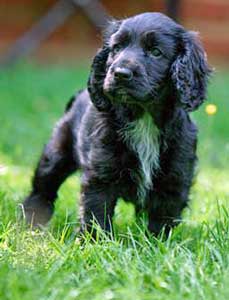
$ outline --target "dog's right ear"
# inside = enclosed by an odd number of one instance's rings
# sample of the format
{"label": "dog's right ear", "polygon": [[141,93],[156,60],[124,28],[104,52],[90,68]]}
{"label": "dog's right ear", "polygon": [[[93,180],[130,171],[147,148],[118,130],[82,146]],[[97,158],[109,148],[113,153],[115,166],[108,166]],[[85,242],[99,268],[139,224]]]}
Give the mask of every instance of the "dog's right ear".
{"label": "dog's right ear", "polygon": [[103,37],[103,48],[99,49],[99,50],[94,58],[91,68],[91,72],[88,81],[88,90],[90,94],[91,99],[96,108],[100,111],[109,111],[111,107],[111,104],[108,98],[104,94],[103,89],[103,85],[106,74],[106,65],[110,50],[109,46],[109,42],[110,38],[119,28],[121,24],[121,21],[111,21],[104,32]]}
{"label": "dog's right ear", "polygon": [[91,100],[95,106],[99,111],[109,111],[111,104],[109,100],[104,94],[103,89],[103,85],[105,77],[106,71],[106,62],[110,51],[108,47],[103,47],[103,48],[99,50],[94,58],[91,68],[91,72],[88,81],[88,89],[91,99]]}

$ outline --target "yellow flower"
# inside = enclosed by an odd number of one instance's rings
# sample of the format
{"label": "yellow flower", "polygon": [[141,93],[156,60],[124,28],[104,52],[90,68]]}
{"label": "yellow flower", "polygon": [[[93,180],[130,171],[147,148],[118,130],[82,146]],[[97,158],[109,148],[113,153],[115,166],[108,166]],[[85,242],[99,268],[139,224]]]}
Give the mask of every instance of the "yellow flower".
{"label": "yellow flower", "polygon": [[216,114],[217,110],[217,106],[213,104],[210,104],[205,107],[205,111],[208,115],[212,115]]}

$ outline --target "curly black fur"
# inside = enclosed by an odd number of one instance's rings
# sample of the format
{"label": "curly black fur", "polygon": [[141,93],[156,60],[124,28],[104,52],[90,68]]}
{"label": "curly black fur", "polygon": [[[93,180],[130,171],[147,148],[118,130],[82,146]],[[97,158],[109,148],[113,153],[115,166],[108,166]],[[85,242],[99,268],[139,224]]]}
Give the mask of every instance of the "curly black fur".
{"label": "curly black fur", "polygon": [[136,204],[136,211],[145,210],[149,216],[149,230],[158,234],[164,225],[167,230],[179,222],[182,210],[188,203],[189,192],[192,182],[196,160],[197,129],[191,120],[188,113],[198,108],[205,99],[207,80],[210,72],[204,51],[195,34],[188,31],[164,15],[157,13],[146,13],[127,19],[110,23],[104,37],[104,45],[94,58],[88,83],[88,89],[81,92],[71,100],[63,117],[57,125],[50,141],[45,148],[34,176],[32,192],[24,202],[24,206],[27,220],[35,225],[47,222],[51,216],[58,188],[68,175],[80,168],[82,172],[82,181],[80,207],[80,213],[82,229],[89,228],[94,218],[103,228],[109,232],[114,209],[119,196]]}

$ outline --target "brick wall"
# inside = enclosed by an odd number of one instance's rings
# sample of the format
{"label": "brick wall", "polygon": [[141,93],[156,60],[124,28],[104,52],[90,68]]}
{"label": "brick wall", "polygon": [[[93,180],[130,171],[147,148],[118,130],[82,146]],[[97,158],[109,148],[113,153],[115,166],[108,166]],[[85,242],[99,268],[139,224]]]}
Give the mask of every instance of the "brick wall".
{"label": "brick wall", "polygon": [[[218,58],[222,58],[229,61],[229,0],[181,0],[181,22],[187,27],[193,30],[199,31],[207,50],[208,54],[211,59]],[[70,57],[86,56],[91,56],[100,42],[99,35],[82,12],[78,11],[66,23],[53,34],[48,39],[36,52],[36,55],[55,57],[63,57],[63,53]],[[0,0],[0,54],[7,50],[11,43],[24,32],[46,12],[55,2],[55,0],[42,0],[38,1],[32,0]],[[110,14],[116,17],[120,18],[146,11],[165,11],[164,0],[102,0],[102,2]]]}
{"label": "brick wall", "polygon": [[189,28],[200,32],[207,50],[210,56],[215,56],[222,57],[229,62],[229,0],[182,0],[182,5],[181,12],[182,14],[183,24]]}

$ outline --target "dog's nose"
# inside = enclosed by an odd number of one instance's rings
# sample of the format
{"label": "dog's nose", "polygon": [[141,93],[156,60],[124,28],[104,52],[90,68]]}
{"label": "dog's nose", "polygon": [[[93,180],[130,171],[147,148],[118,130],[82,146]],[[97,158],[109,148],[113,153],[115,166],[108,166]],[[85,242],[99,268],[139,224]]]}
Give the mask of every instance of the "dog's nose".
{"label": "dog's nose", "polygon": [[119,67],[116,67],[114,71],[114,75],[116,79],[122,80],[129,81],[132,79],[133,75],[132,71],[130,69],[122,67],[123,68]]}

